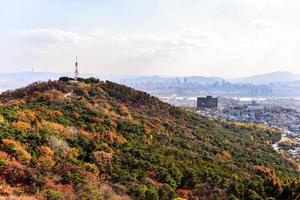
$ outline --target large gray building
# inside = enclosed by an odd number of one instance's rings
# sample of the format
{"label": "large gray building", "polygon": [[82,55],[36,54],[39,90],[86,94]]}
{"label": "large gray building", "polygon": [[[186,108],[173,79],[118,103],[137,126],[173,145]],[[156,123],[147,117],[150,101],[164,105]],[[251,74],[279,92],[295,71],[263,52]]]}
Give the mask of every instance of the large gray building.
{"label": "large gray building", "polygon": [[208,108],[212,109],[210,108],[218,108],[218,98],[213,98],[212,96],[209,96],[205,97],[198,97],[197,100],[197,108],[199,109]]}

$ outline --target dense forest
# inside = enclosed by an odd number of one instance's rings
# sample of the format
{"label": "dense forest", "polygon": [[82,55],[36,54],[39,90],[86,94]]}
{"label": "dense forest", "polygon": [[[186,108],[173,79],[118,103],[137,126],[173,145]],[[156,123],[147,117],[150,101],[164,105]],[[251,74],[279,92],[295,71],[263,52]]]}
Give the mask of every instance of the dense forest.
{"label": "dense forest", "polygon": [[111,82],[103,82],[93,78],[74,80],[64,77],[59,80],[32,84],[27,87],[2,93],[0,97],[0,196],[12,199],[67,199],[138,199],[157,200],[186,199],[201,200],[205,199],[218,200],[227,199],[234,200],[241,199],[252,200],[268,199],[266,200],[278,199],[285,200],[300,199],[300,164],[273,150],[272,144],[280,139],[281,131],[258,125],[217,121],[197,115],[190,111],[171,106],[148,94]]}

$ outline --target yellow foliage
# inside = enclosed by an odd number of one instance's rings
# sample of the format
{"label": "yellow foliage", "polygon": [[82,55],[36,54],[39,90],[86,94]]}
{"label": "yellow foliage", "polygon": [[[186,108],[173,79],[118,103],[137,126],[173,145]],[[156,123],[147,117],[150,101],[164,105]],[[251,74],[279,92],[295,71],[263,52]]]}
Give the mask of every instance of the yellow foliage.
{"label": "yellow foliage", "polygon": [[74,133],[73,133],[63,126],[63,125],[52,122],[47,121],[43,121],[42,123],[44,128],[50,132],[51,133],[59,135],[64,135],[62,136],[69,137],[74,136]]}
{"label": "yellow foliage", "polygon": [[85,163],[84,166],[85,170],[97,175],[99,174],[99,170],[97,166],[94,164],[89,163]]}
{"label": "yellow foliage", "polygon": [[73,158],[77,158],[79,155],[79,150],[76,148],[70,148],[68,154],[69,157]]}
{"label": "yellow foliage", "polygon": [[30,124],[26,122],[18,121],[17,123],[13,124],[13,128],[14,128],[25,131],[29,131],[31,129],[31,125]]}
{"label": "yellow foliage", "polygon": [[80,117],[79,113],[75,112],[73,112],[72,115],[73,118],[78,119]]}
{"label": "yellow foliage", "polygon": [[146,125],[144,125],[144,131],[146,135],[150,135],[152,131],[151,128],[150,128]]}
{"label": "yellow foliage", "polygon": [[271,128],[263,124],[255,124],[251,123],[235,122],[230,122],[232,123],[228,123],[233,125],[237,128],[242,129],[242,128],[249,129],[253,129],[251,130],[255,129],[261,131],[259,132],[264,132],[268,131],[268,132],[273,134],[279,131],[273,128]]}
{"label": "yellow foliage", "polygon": [[221,160],[228,160],[232,158],[231,154],[229,152],[225,151],[221,152],[223,153],[219,153],[216,155],[216,159]]}
{"label": "yellow foliage", "polygon": [[0,123],[4,123],[5,121],[5,120],[4,116],[0,114]]}
{"label": "yellow foliage", "polygon": [[232,157],[230,153],[226,151],[223,151],[223,157],[226,159],[231,159]]}
{"label": "yellow foliage", "polygon": [[45,170],[49,170],[52,169],[55,165],[56,163],[51,156],[47,155],[43,155],[45,156],[40,156],[37,161],[37,165],[40,169],[41,168]]}
{"label": "yellow foliage", "polygon": [[256,172],[261,175],[265,178],[269,180],[275,185],[278,181],[276,174],[274,169],[269,168],[262,165],[256,165],[253,167]]}
{"label": "yellow foliage", "polygon": [[281,140],[280,145],[287,146],[292,146],[296,144],[297,144],[297,142],[291,139],[287,139],[287,140],[282,141]]}
{"label": "yellow foliage", "polygon": [[234,122],[234,124],[237,128],[241,128],[252,129],[253,128],[253,124],[247,123],[238,122]]}
{"label": "yellow foliage", "polygon": [[7,139],[3,139],[2,141],[2,145],[4,150],[8,151],[8,153],[12,153],[17,159],[25,162],[29,162],[31,159],[31,155],[19,144],[16,141]]}

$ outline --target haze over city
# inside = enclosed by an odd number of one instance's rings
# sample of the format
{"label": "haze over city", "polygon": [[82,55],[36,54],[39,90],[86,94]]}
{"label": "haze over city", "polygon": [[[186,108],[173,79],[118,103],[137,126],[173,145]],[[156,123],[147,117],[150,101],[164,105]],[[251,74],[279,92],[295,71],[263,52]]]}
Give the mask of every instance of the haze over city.
{"label": "haze over city", "polygon": [[86,1],[54,0],[50,1],[28,0],[0,0],[0,7],[0,51],[1,57],[0,72],[10,72],[29,71],[33,68],[37,71],[64,72],[73,71],[74,59],[78,54],[81,72],[111,75],[152,75],[175,76],[200,75],[205,76],[219,76],[225,78],[233,78],[276,71],[288,71],[300,74],[300,24],[299,19],[300,2],[295,0],[212,0],[208,1],[188,0],[138,0]]}

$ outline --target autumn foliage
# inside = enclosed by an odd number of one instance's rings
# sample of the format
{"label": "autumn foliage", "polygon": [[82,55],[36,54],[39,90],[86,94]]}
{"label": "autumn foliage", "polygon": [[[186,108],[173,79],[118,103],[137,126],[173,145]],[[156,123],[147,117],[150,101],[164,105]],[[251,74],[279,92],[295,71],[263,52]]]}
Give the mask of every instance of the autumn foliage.
{"label": "autumn foliage", "polygon": [[174,200],[184,199],[199,200],[272,199],[286,200],[299,199],[300,186],[299,163],[274,151],[272,144],[280,139],[280,131],[261,125],[242,123],[223,122],[202,117],[187,110],[171,106],[148,94],[109,81],[103,82],[94,78],[73,80],[64,76],[59,80],[32,84],[27,87],[2,93],[0,99],[0,195],[8,199],[47,199],[54,200],[101,199]]}

